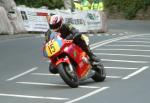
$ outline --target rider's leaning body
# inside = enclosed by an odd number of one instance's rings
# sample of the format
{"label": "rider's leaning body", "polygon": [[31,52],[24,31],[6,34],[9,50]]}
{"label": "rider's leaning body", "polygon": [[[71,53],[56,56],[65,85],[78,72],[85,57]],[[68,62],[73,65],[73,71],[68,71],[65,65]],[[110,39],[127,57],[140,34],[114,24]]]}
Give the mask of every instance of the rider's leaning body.
{"label": "rider's leaning body", "polygon": [[76,29],[70,24],[62,24],[60,29],[56,30],[51,30],[49,29],[45,34],[45,39],[47,43],[49,41],[51,32],[54,32],[52,31],[57,32],[61,33],[61,37],[64,39],[73,39],[73,38],[76,34],[80,35],[79,31]]}
{"label": "rider's leaning body", "polygon": [[75,28],[70,24],[64,24],[63,22],[63,18],[61,16],[57,15],[53,15],[48,22],[49,22],[50,29],[45,33],[45,41],[48,42],[50,38],[51,32],[58,32],[62,35],[59,35],[64,39],[73,39],[74,43],[84,50],[88,55],[89,56],[91,61],[94,62],[92,61],[96,62],[99,62],[100,60],[96,58],[96,57],[89,48],[90,47],[86,44],[85,39],[84,41],[81,37],[82,34]]}

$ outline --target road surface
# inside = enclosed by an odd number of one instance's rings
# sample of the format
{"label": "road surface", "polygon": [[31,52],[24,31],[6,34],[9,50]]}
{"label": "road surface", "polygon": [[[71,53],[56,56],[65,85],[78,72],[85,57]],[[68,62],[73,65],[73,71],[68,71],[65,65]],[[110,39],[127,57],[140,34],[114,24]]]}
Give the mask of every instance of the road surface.
{"label": "road surface", "polygon": [[96,55],[101,59],[105,67],[107,74],[107,79],[103,82],[97,83],[90,79],[81,83],[79,88],[71,88],[66,85],[58,75],[53,75],[49,73],[48,68],[49,61],[43,57],[42,54],[43,35],[36,35],[29,37],[6,39],[0,40],[0,99],[1,103],[149,103],[150,99],[149,97],[150,93],[149,88],[150,84],[149,80],[150,76],[150,31],[149,29],[150,25],[150,21],[131,21],[113,20],[109,20],[109,32],[102,34],[88,34],[89,38],[90,36],[91,47]]}

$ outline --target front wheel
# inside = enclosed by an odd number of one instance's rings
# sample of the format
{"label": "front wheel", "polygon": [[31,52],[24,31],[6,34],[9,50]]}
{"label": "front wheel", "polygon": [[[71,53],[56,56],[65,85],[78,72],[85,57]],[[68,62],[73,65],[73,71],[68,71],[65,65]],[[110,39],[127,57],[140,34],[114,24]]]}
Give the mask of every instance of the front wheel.
{"label": "front wheel", "polygon": [[102,63],[98,63],[100,64],[93,66],[93,70],[95,71],[95,75],[93,76],[92,77],[93,80],[97,82],[101,82],[105,80],[106,76],[106,72],[104,67]]}
{"label": "front wheel", "polygon": [[73,71],[69,72],[70,70],[70,69],[69,65],[65,63],[62,63],[57,66],[58,70],[59,73],[61,77],[64,81],[64,82],[70,86],[70,87],[74,88],[78,87],[79,83],[79,80],[77,75],[75,71],[74,72],[75,69],[73,65],[72,68],[73,66]]}

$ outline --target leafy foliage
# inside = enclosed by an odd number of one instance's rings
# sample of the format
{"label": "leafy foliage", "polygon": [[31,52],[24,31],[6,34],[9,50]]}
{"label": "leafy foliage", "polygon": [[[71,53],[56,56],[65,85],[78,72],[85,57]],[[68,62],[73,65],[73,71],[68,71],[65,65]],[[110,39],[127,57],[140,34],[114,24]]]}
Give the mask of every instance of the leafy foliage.
{"label": "leafy foliage", "polygon": [[[111,12],[113,13],[113,11],[120,12],[122,12],[124,17],[128,19],[133,19],[138,11],[141,9],[146,10],[149,5],[150,7],[150,0],[103,0],[106,8],[107,9]],[[34,7],[37,8],[42,6],[46,6],[50,9],[60,8],[63,7],[63,0],[15,0],[15,2],[19,5],[25,5],[30,7]],[[89,0],[91,1],[93,0]]]}
{"label": "leafy foliage", "polygon": [[40,8],[38,7],[46,6],[50,9],[60,8],[63,7],[63,1],[61,0],[15,0],[16,4],[19,5],[25,5],[31,7]]}
{"label": "leafy foliage", "polygon": [[114,11],[115,10],[123,12],[124,16],[125,16],[125,18],[129,19],[133,19],[138,11],[141,9],[146,10],[147,8],[150,4],[150,0],[103,0],[106,7],[106,8],[110,10],[110,12]]}

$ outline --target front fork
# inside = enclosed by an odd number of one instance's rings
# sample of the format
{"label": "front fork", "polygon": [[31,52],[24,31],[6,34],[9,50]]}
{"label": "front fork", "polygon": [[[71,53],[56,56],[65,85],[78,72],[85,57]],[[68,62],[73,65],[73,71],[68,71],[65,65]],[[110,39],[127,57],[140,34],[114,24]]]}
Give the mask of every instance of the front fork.
{"label": "front fork", "polygon": [[70,62],[68,63],[68,67],[69,67],[67,71],[70,76],[73,77],[75,76],[75,72],[76,72],[74,69],[72,64],[71,63],[71,62],[68,56],[64,57],[67,58]]}
{"label": "front fork", "polygon": [[70,58],[67,56],[64,57],[66,58],[61,58],[57,61],[56,65],[60,64],[61,63],[65,63],[69,66],[68,67],[66,71],[72,78],[75,74],[74,71],[75,73],[75,71],[72,64],[71,63]]}

